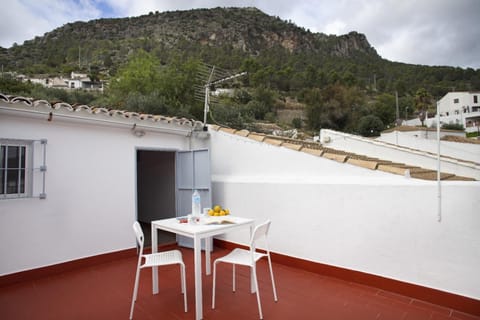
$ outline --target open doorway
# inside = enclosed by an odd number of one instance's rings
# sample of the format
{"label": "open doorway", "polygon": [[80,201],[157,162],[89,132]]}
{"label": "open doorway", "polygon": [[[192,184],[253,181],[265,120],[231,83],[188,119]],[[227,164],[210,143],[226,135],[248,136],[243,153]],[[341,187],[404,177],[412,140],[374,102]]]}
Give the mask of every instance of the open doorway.
{"label": "open doorway", "polygon": [[[136,159],[137,179],[136,183],[137,197],[137,219],[141,224],[145,237],[145,246],[151,246],[151,234],[150,222],[153,220],[175,217],[176,213],[175,183],[175,151],[140,150],[139,148],[136,153]],[[174,234],[166,232],[159,232],[158,237],[158,244],[162,245],[176,242],[176,238]]]}

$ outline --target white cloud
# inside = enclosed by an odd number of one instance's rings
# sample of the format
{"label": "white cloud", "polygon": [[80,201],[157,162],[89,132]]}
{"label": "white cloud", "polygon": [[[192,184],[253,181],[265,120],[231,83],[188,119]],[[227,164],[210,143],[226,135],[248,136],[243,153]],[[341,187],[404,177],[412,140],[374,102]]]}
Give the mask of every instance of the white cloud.
{"label": "white cloud", "polygon": [[97,7],[97,2],[92,0],[11,0],[8,4],[2,7],[2,19],[0,19],[0,45],[4,47],[9,47],[14,43],[21,44],[26,40],[32,39],[36,36],[42,36],[43,34],[61,26],[66,23],[80,20],[84,21],[101,17],[102,12]]}

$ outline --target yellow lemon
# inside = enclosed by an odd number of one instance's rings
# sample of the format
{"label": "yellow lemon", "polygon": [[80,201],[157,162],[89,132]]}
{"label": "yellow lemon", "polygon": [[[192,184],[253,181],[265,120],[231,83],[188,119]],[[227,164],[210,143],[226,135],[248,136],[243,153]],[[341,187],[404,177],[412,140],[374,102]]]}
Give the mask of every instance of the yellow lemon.
{"label": "yellow lemon", "polygon": [[215,205],[213,209],[215,213],[216,211],[218,213],[222,210],[220,205]]}
{"label": "yellow lemon", "polygon": [[211,216],[215,215],[214,214],[214,210],[210,209],[208,211],[208,215]]}
{"label": "yellow lemon", "polygon": [[221,210],[219,214],[221,216],[225,216],[226,214],[227,213],[223,210]]}
{"label": "yellow lemon", "polygon": [[230,214],[230,210],[228,209],[224,209],[225,213],[225,215],[229,215]]}

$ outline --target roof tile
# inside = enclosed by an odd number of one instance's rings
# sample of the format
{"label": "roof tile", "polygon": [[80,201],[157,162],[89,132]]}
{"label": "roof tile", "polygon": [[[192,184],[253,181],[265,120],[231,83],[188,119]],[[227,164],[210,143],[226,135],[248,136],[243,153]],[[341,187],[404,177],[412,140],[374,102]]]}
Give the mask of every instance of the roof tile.
{"label": "roof tile", "polygon": [[277,146],[281,146],[283,143],[283,141],[282,140],[267,138],[265,138],[263,142],[273,145]]}
{"label": "roof tile", "polygon": [[326,152],[322,155],[323,157],[328,159],[337,161],[343,163],[347,161],[348,157],[348,155],[343,154],[333,153],[329,151],[330,152]]}

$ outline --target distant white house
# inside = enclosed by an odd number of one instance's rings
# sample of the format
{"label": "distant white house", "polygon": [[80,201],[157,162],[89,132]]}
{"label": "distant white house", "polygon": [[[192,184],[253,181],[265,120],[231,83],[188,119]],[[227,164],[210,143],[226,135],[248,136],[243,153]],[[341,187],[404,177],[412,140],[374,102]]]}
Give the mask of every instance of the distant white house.
{"label": "distant white house", "polygon": [[[480,91],[475,91],[473,92],[450,92],[448,93],[438,101],[438,105],[440,116],[440,122],[443,124],[462,124],[466,132],[473,132],[479,130],[480,126]],[[429,127],[436,125],[436,115],[428,116],[424,123]],[[420,124],[419,118],[406,121],[406,124],[411,125],[416,125]]]}
{"label": "distant white house", "polygon": [[214,96],[226,96],[231,97],[234,95],[235,91],[235,89],[223,88],[216,88],[215,90],[211,92],[211,95]]}
{"label": "distant white house", "polygon": [[51,88],[66,89],[79,89],[99,91],[103,91],[104,87],[104,81],[91,81],[87,74],[71,72],[70,78],[58,77],[45,77],[39,76],[35,77],[17,76],[17,80],[18,79],[25,82],[28,81],[32,83],[39,84],[45,87]]}

